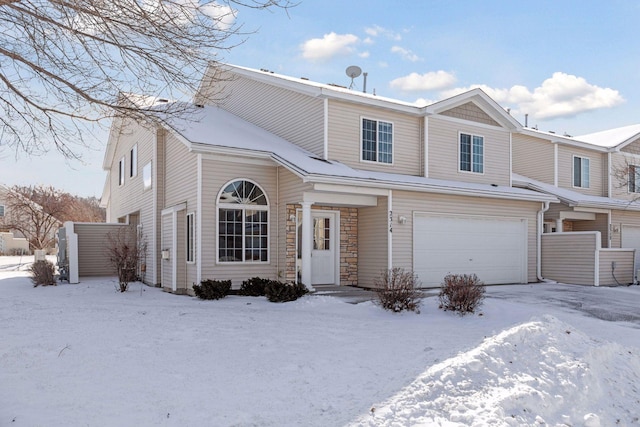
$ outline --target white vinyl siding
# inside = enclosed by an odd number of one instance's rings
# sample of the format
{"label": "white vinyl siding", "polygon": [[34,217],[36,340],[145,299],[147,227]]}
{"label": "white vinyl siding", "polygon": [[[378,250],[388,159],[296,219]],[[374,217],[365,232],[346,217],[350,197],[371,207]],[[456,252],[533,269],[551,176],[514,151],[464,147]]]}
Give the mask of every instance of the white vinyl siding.
{"label": "white vinyl siding", "polygon": [[[510,157],[510,132],[499,128],[479,127],[474,125],[430,115],[428,129],[428,169],[430,178],[478,183],[483,184],[492,184],[509,186],[511,182]],[[473,135],[481,135],[483,139],[483,173],[459,173],[459,133]]]}
{"label": "white vinyl siding", "polygon": [[393,164],[393,124],[389,122],[363,118],[361,119],[362,131],[361,149],[362,155],[361,160],[390,164]]}
{"label": "white vinyl siding", "polygon": [[311,152],[321,158],[324,153],[324,100],[250,79],[230,72],[218,76],[216,84],[201,89],[205,96],[209,95],[217,100],[215,104],[230,112]]}
{"label": "white vinyl siding", "polygon": [[590,187],[590,159],[588,158],[577,156],[573,156],[573,187],[588,188]]}
{"label": "white vinyl siding", "polygon": [[[368,106],[364,106],[331,99],[328,103],[328,158],[345,164],[352,168],[373,171],[388,172],[418,176],[422,175],[423,155],[422,131],[424,119],[406,114],[378,109]],[[393,153],[392,164],[368,161],[362,161],[362,118],[379,119],[393,125]]]}
{"label": "white vinyl siding", "polygon": [[[588,149],[560,144],[558,144],[558,187],[570,189],[585,194],[600,196],[606,196],[607,181],[606,177],[607,159],[607,155]],[[574,157],[589,158],[589,187],[580,187],[574,186]],[[624,178],[622,192],[627,193],[626,188],[626,178]]]}
{"label": "white vinyl siding", "polygon": [[512,149],[513,151],[513,172],[551,185],[555,184],[555,170],[554,166],[555,162],[554,148],[554,144],[549,141],[515,133],[512,137],[513,141]]}

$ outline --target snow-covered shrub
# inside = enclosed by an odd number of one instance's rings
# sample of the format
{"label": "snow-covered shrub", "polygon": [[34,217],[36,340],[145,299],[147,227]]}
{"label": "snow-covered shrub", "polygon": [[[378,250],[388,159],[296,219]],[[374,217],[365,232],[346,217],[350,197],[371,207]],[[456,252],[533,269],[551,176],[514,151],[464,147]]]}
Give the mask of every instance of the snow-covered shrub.
{"label": "snow-covered shrub", "polygon": [[448,274],[444,279],[439,295],[441,309],[455,311],[463,315],[467,313],[473,313],[478,306],[481,305],[485,295],[485,287],[483,282],[479,280],[475,274]]}
{"label": "snow-covered shrub", "polygon": [[196,296],[201,299],[212,300],[212,299],[217,300],[223,298],[229,294],[231,287],[231,280],[209,280],[211,279],[201,281],[200,285],[193,284],[193,289]]}
{"label": "snow-covered shrub", "polygon": [[265,286],[272,281],[269,279],[265,279],[258,277],[254,277],[249,279],[242,282],[239,294],[245,296],[265,296]]}
{"label": "snow-covered shrub", "polygon": [[383,308],[394,312],[411,311],[418,313],[422,295],[418,288],[419,282],[416,274],[411,271],[406,271],[402,268],[397,267],[382,272],[379,278],[375,279],[377,303]]}
{"label": "snow-covered shrub", "polygon": [[265,295],[270,302],[285,302],[297,300],[308,292],[307,288],[301,283],[284,283],[279,281],[271,280],[265,285]]}
{"label": "snow-covered shrub", "polygon": [[35,288],[39,285],[47,286],[48,285],[56,285],[55,272],[55,268],[54,264],[47,260],[41,260],[33,263],[29,268],[31,275],[31,279]]}

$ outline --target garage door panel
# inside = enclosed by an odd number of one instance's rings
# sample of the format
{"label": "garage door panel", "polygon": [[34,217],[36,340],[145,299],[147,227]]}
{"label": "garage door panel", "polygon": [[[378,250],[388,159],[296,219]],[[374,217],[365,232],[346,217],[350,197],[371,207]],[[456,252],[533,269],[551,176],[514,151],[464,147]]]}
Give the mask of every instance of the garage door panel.
{"label": "garage door panel", "polygon": [[417,213],[414,217],[414,270],[423,284],[427,286],[439,285],[447,274],[475,274],[487,284],[526,282],[526,247],[527,239],[526,220],[510,218],[495,218],[464,216],[449,217]]}

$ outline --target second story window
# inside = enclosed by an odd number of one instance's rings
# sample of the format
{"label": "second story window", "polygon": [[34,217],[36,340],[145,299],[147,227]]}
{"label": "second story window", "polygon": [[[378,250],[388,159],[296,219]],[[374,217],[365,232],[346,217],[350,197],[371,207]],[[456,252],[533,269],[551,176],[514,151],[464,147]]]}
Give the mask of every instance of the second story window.
{"label": "second story window", "polygon": [[459,170],[462,171],[477,173],[484,173],[484,139],[482,136],[460,133],[459,136]]}
{"label": "second story window", "polygon": [[628,190],[631,193],[640,193],[640,166],[636,165],[629,165],[629,174],[628,181],[629,185]]}
{"label": "second story window", "polygon": [[0,205],[0,217],[4,217],[5,213],[5,209],[4,205]]}
{"label": "second story window", "polygon": [[391,164],[393,160],[393,123],[367,119],[362,118],[362,160]]}
{"label": "second story window", "polygon": [[130,177],[134,177],[137,176],[137,145],[138,144],[134,145],[130,151]]}
{"label": "second story window", "polygon": [[573,186],[583,188],[589,188],[590,162],[589,158],[582,157],[578,156],[573,156]]}
{"label": "second story window", "polygon": [[125,179],[125,159],[126,158],[122,157],[119,162],[119,177],[118,181],[120,186],[124,185]]}

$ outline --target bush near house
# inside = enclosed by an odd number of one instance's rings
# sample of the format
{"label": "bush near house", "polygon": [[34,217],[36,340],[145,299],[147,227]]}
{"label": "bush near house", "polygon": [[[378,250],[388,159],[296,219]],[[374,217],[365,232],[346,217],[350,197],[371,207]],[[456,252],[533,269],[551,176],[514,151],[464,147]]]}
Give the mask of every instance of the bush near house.
{"label": "bush near house", "polygon": [[232,280],[211,280],[209,279],[201,281],[200,285],[194,284],[193,289],[196,296],[201,299],[210,300],[217,300],[226,297],[229,293],[231,289]]}
{"label": "bush near house", "polygon": [[268,279],[264,279],[259,277],[253,277],[242,282],[241,287],[239,291],[239,295],[246,296],[265,296],[265,288],[272,280]]}
{"label": "bush near house", "polygon": [[302,283],[285,283],[273,280],[270,280],[265,287],[265,295],[270,302],[287,302],[296,300],[309,292],[307,289]]}
{"label": "bush near house", "polygon": [[55,266],[52,262],[45,260],[35,261],[29,268],[29,272],[31,273],[31,279],[34,284],[34,288],[40,285],[44,286],[51,285],[56,285],[55,272]]}
{"label": "bush near house", "polygon": [[422,297],[422,293],[417,289],[419,282],[416,274],[411,271],[405,271],[404,269],[396,267],[382,272],[379,278],[374,281],[377,288],[376,292],[377,304],[383,308],[394,312],[411,311],[419,313],[419,307]]}
{"label": "bush near house", "polygon": [[474,274],[469,275],[465,274],[448,274],[444,279],[439,296],[441,309],[455,311],[463,315],[467,313],[473,313],[481,304],[485,296],[485,287],[483,282]]}

